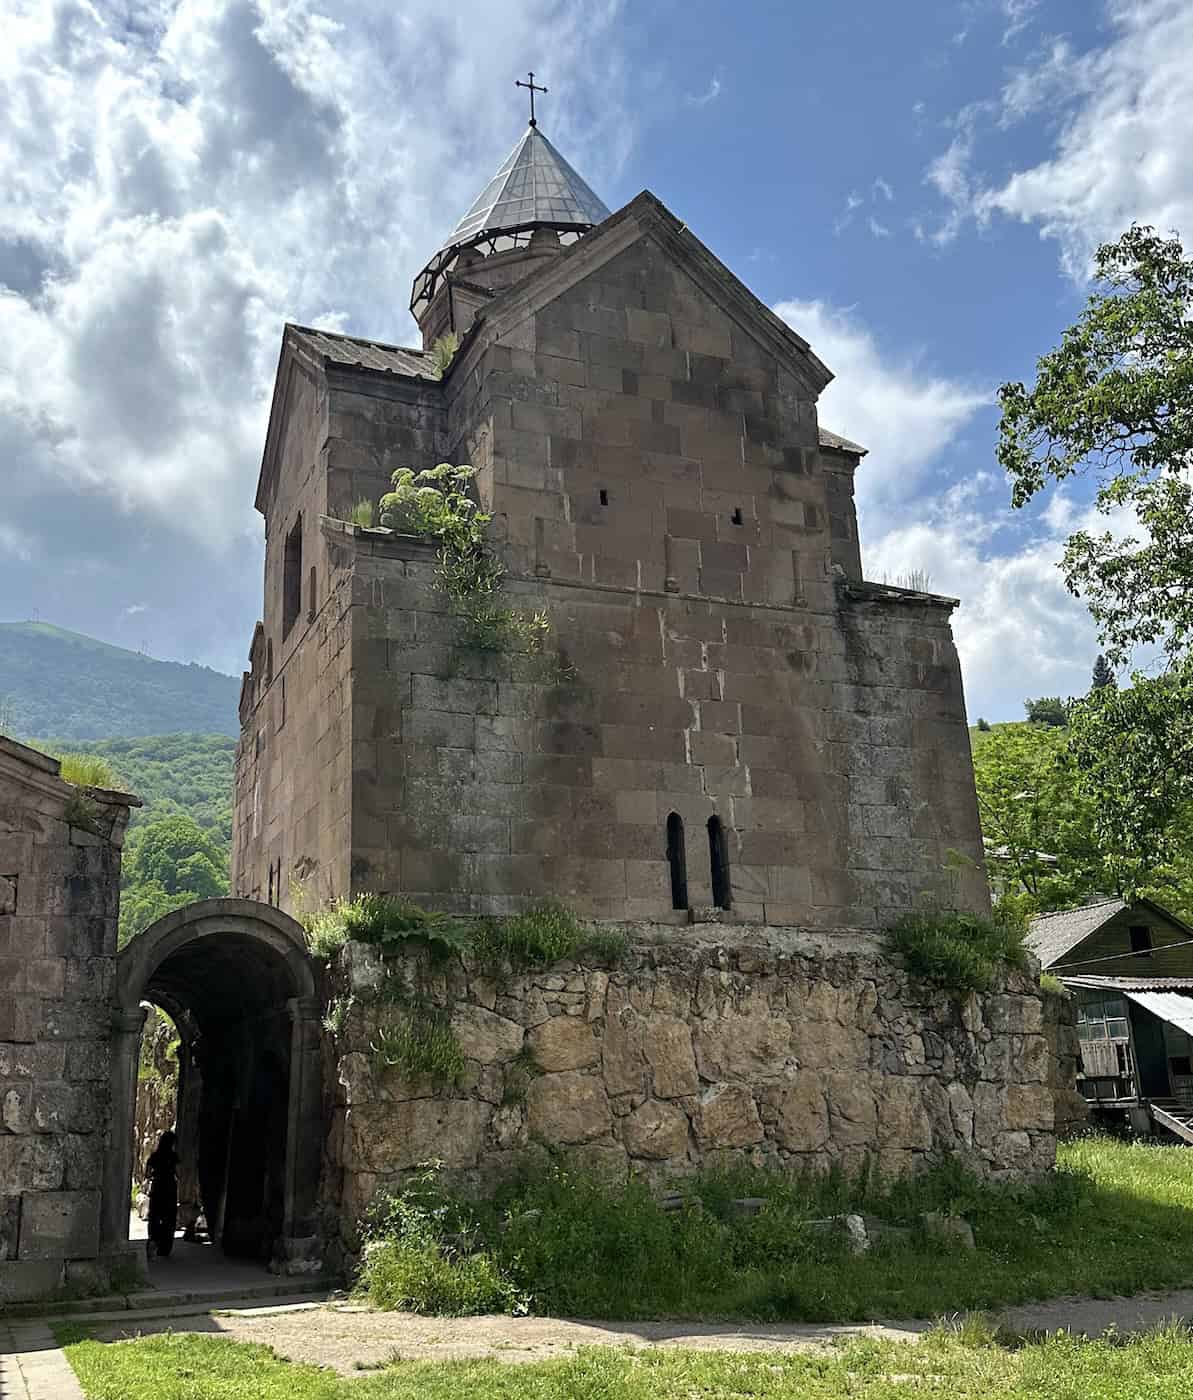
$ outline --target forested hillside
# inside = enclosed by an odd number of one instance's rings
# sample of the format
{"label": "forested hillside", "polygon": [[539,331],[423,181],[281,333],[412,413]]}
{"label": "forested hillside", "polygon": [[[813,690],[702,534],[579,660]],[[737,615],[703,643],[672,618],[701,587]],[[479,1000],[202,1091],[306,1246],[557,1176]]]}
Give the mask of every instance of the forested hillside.
{"label": "forested hillside", "polygon": [[159,736],[80,742],[30,740],[34,745],[55,754],[90,755],[106,763],[110,785],[140,795],[145,805],[133,811],[122,863],[120,937],[122,944],[158,917],[193,900],[227,893],[231,829],[234,739],[223,735],[173,734]]}
{"label": "forested hillside", "polygon": [[46,623],[0,623],[0,731],[32,738],[50,737],[69,741],[191,732],[235,736],[238,731],[238,679],[198,665],[159,661]]}
{"label": "forested hillside", "polygon": [[184,814],[226,846],[231,837],[232,781],[235,740],[222,734],[189,734],[181,733],[138,738],[121,738],[82,742],[56,740],[32,743],[56,753],[84,753],[103,758],[112,770],[119,788],[137,794],[146,805],[133,813],[131,828],[168,816]]}

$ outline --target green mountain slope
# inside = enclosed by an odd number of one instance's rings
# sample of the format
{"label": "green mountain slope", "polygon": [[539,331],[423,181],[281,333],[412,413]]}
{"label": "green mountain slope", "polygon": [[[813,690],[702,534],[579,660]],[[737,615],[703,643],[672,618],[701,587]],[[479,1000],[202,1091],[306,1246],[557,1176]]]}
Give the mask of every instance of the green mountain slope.
{"label": "green mountain slope", "polygon": [[127,736],[191,733],[237,735],[239,680],[199,665],[160,661],[43,623],[0,623],[0,731],[34,739],[42,737],[71,741]]}
{"label": "green mountain slope", "polygon": [[112,768],[120,788],[140,796],[145,806],[132,814],[131,828],[174,815],[187,815],[226,848],[231,838],[232,792],[235,740],[225,735],[173,734],[148,737],[69,742],[48,741],[42,746],[56,753],[85,753],[103,757]]}

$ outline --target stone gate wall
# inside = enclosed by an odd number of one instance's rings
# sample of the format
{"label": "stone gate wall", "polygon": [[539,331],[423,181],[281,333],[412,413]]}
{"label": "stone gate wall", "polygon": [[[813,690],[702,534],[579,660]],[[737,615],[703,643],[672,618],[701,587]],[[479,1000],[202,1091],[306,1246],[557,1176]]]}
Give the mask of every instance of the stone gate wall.
{"label": "stone gate wall", "polygon": [[[635,925],[628,954],[612,966],[587,959],[502,978],[455,958],[443,969],[412,951],[384,961],[374,948],[349,943],[333,973],[341,992],[354,998],[334,1050],[335,1090],[324,1199],[340,1201],[338,1222],[328,1221],[328,1245],[353,1249],[353,1223],[377,1190],[398,1185],[420,1163],[440,1158],[457,1186],[482,1192],[544,1145],[559,1148],[568,1160],[618,1175],[637,1171],[658,1182],[729,1157],[787,1168],[860,1168],[866,1157],[885,1174],[902,1174],[952,1155],[986,1178],[1038,1176],[1055,1164],[1053,1024],[1069,1015],[1065,1002],[1041,995],[1035,976],[1008,972],[988,995],[951,995],[911,980],[868,933],[839,931],[830,939],[795,930],[704,925],[680,929]],[[466,1073],[451,1088],[383,1066],[371,1049],[382,1026],[400,1023],[413,996],[447,1012],[467,1062]]]}
{"label": "stone gate wall", "polygon": [[65,1286],[86,1291],[106,1285],[106,1266],[100,1263],[100,1184],[108,1127],[112,979],[115,959],[121,847],[133,796],[91,789],[84,793],[60,779],[58,761],[0,736],[0,1303],[50,1295]]}

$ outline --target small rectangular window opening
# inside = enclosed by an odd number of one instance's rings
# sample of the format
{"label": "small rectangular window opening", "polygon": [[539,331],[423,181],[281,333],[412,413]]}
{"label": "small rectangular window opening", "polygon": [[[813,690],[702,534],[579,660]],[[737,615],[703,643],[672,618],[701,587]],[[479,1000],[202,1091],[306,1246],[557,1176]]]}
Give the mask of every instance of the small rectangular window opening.
{"label": "small rectangular window opening", "polygon": [[734,525],[741,526],[743,523],[743,519],[741,507],[736,507],[733,512],[731,518]]}
{"label": "small rectangular window opening", "polygon": [[608,493],[607,489],[601,488],[599,492],[599,499],[602,506],[608,506]]}
{"label": "small rectangular window opening", "polygon": [[712,884],[713,903],[715,907],[726,910],[730,909],[732,905],[728,846],[725,832],[720,818],[714,815],[708,819],[708,831]]}
{"label": "small rectangular window opening", "polygon": [[1129,932],[1131,953],[1149,956],[1152,948],[1152,939],[1150,927],[1145,926],[1131,926]]}
{"label": "small rectangular window opening", "polygon": [[289,634],[301,610],[301,600],[303,576],[302,561],[302,518],[301,513],[285,539],[283,566],[283,616],[282,623],[283,639]]}
{"label": "small rectangular window opening", "polygon": [[672,904],[673,909],[687,909],[689,905],[686,872],[686,852],[683,820],[678,814],[673,812],[668,817],[666,826],[667,842],[667,856],[670,873]]}

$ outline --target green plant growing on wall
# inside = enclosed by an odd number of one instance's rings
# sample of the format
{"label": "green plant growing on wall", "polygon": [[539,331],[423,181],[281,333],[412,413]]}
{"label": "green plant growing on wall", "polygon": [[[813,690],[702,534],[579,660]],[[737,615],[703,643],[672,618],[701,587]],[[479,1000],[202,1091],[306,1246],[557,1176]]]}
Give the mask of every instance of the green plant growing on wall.
{"label": "green plant growing on wall", "polygon": [[113,768],[104,758],[91,754],[67,752],[57,755],[60,765],[59,776],[65,781],[81,787],[114,788],[119,781]]}
{"label": "green plant growing on wall", "polygon": [[1000,965],[1021,969],[1028,965],[1023,929],[959,911],[923,911],[903,916],[885,934],[887,951],[902,956],[911,976],[957,991],[984,991],[990,989]]}
{"label": "green plant growing on wall", "polygon": [[360,500],[353,506],[349,516],[350,523],[365,528],[372,528],[376,522],[376,505],[370,500],[366,498]]}
{"label": "green plant growing on wall", "polygon": [[506,1064],[502,1100],[503,1106],[519,1105],[525,1102],[531,1082],[544,1072],[536,1058],[532,1047],[525,1046]]}
{"label": "green plant growing on wall", "polygon": [[468,488],[477,473],[472,466],[445,463],[417,473],[408,467],[397,470],[392,477],[393,490],[380,498],[380,524],[399,532],[430,537],[439,541],[438,580],[451,601],[461,644],[475,650],[517,652],[535,656],[541,651],[550,627],[544,611],[525,614],[499,601],[505,574],[504,566],[488,551],[485,532],[491,518],[472,498]]}
{"label": "green plant growing on wall", "polygon": [[404,1022],[380,1027],[370,1047],[376,1062],[388,1068],[395,1068],[408,1077],[428,1075],[437,1082],[451,1084],[458,1081],[466,1066],[465,1057],[445,1012],[416,1003],[407,1008]]}
{"label": "green plant growing on wall", "polygon": [[399,897],[381,894],[363,893],[350,900],[339,899],[323,910],[301,912],[299,918],[306,930],[311,954],[322,961],[330,961],[344,944],[350,940],[381,947],[385,951],[394,951],[411,940],[425,942],[433,958],[439,959],[469,950],[471,942],[467,928],[452,916],[436,911],[428,911]]}
{"label": "green plant growing on wall", "polygon": [[482,922],[474,935],[473,948],[481,962],[491,965],[507,962],[516,970],[540,967],[587,952],[602,961],[613,962],[624,954],[628,941],[622,933],[592,930],[581,922],[574,913],[558,902],[547,901],[521,914],[502,919],[490,919]]}
{"label": "green plant growing on wall", "polygon": [[324,1030],[334,1037],[339,1037],[343,1032],[355,999],[352,995],[342,995],[331,999],[321,1022]]}
{"label": "green plant growing on wall", "polygon": [[451,364],[460,347],[460,339],[457,333],[449,332],[437,338],[431,347],[431,369],[435,378],[441,379]]}

